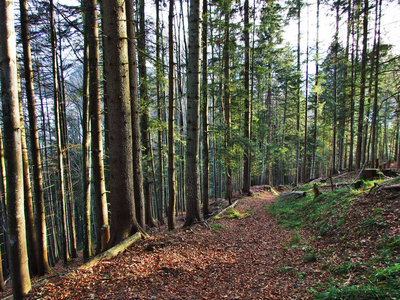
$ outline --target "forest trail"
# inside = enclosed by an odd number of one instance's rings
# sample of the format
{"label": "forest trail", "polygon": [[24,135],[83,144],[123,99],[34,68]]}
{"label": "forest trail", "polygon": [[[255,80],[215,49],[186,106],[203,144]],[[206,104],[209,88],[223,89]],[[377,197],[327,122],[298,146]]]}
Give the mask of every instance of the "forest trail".
{"label": "forest trail", "polygon": [[30,299],[184,299],[305,299],[309,297],[310,282],[308,276],[315,278],[321,276],[313,262],[304,263],[304,249],[290,247],[291,240],[295,238],[291,232],[279,226],[276,219],[264,209],[274,201],[276,196],[260,188],[254,188],[254,196],[239,199],[233,211],[227,211],[217,218],[209,221],[205,224],[198,224],[188,229],[180,229],[173,233],[156,233],[151,238],[142,241],[110,261],[104,261],[87,270],[77,270],[64,275],[51,277],[46,285],[36,289],[30,295]]}

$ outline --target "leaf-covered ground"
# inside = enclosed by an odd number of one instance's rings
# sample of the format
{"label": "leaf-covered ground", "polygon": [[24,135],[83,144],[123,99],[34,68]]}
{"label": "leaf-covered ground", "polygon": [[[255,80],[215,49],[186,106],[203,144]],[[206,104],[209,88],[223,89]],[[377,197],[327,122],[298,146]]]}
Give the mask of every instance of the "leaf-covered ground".
{"label": "leaf-covered ground", "polygon": [[205,224],[198,224],[187,230],[180,229],[172,233],[156,233],[150,238],[139,243],[114,259],[101,262],[96,266],[86,270],[77,270],[70,273],[51,277],[46,285],[32,291],[29,299],[190,299],[307,299],[310,294],[310,282],[318,281],[324,275],[318,269],[315,262],[304,262],[304,250],[287,246],[293,238],[293,233],[280,227],[274,218],[263,208],[276,198],[269,192],[255,188],[253,197],[245,197],[239,200],[234,210],[228,210],[219,217]]}
{"label": "leaf-covered ground", "polygon": [[[397,191],[387,192],[377,188],[372,189],[372,180],[357,190],[347,187],[333,190],[325,189],[321,195],[314,199],[311,184],[300,187],[307,192],[307,196],[295,199],[286,197],[276,202],[276,196],[260,187],[253,188],[254,197],[240,197],[235,206],[220,213],[217,217],[187,229],[179,229],[170,233],[163,228],[156,229],[150,238],[141,241],[114,259],[101,262],[95,266],[84,270],[57,270],[46,276],[46,283],[34,288],[28,298],[33,299],[274,299],[400,299],[400,196]],[[216,212],[226,204],[218,202],[213,207]],[[399,184],[396,179],[383,184]]]}

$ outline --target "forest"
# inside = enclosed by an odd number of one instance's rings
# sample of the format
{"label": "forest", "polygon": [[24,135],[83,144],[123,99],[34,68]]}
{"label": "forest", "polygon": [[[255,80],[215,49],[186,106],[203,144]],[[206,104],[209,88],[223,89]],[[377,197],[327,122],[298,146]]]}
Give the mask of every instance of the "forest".
{"label": "forest", "polygon": [[134,235],[148,236],[149,229],[165,225],[170,232],[178,228],[177,218],[183,218],[185,228],[202,222],[211,213],[210,202],[222,198],[232,205],[235,192],[252,196],[251,186],[295,187],[319,178],[328,178],[348,172],[369,169],[396,169],[400,160],[400,106],[398,41],[390,34],[398,25],[389,12],[398,10],[398,3],[380,0],[202,0],[143,0],[83,1],[0,0],[1,123],[0,138],[0,239],[1,245],[0,290],[5,291],[7,282],[11,282],[15,299],[21,299],[31,290],[31,277],[47,275],[60,260],[66,264],[81,254],[85,262]]}

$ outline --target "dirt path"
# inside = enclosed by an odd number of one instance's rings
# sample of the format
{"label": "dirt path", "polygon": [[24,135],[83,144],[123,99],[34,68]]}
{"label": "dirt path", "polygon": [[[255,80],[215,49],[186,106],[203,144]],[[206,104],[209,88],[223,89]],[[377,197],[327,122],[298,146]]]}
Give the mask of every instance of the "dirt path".
{"label": "dirt path", "polygon": [[46,285],[32,293],[31,299],[190,299],[307,299],[310,293],[306,291],[311,287],[307,281],[308,276],[317,277],[314,263],[303,263],[304,249],[289,246],[294,234],[279,227],[274,219],[263,209],[276,198],[268,192],[256,190],[254,197],[246,197],[238,202],[234,209],[249,216],[236,219],[225,217],[209,222],[210,226],[199,224],[186,231],[180,230],[174,233],[157,234],[153,237],[136,245],[115,259],[103,262],[89,270],[73,272],[62,277],[52,277]]}

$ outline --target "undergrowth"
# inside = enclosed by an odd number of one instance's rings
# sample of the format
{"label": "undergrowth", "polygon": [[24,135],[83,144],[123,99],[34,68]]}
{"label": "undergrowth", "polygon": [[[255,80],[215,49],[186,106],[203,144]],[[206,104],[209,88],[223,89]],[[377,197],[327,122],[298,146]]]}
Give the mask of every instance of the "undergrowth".
{"label": "undergrowth", "polygon": [[[285,228],[295,231],[305,228],[311,229],[315,233],[314,240],[328,239],[331,245],[333,240],[337,248],[323,249],[315,249],[306,253],[303,262],[310,262],[318,260],[325,261],[325,265],[329,265],[330,259],[335,252],[335,257],[340,257],[335,264],[328,267],[325,271],[329,273],[330,282],[318,283],[319,288],[313,292],[316,299],[400,299],[400,264],[399,259],[392,259],[399,253],[400,237],[387,237],[384,230],[391,226],[382,220],[382,208],[367,206],[368,213],[355,219],[351,219],[355,214],[350,212],[355,201],[369,193],[375,181],[363,181],[361,188],[357,189],[346,187],[327,192],[326,191],[314,198],[313,183],[305,184],[299,189],[306,192],[306,196],[298,198],[298,195],[278,197],[274,204],[264,208],[278,218],[278,222]],[[374,248],[371,253],[377,254],[369,259],[361,259],[361,253],[357,254],[358,249],[362,249],[362,242],[368,239],[371,234],[377,232],[381,233],[373,244]],[[297,244],[302,237],[296,232],[290,243]],[[355,257],[346,260],[345,254],[351,251],[355,251]],[[397,183],[398,179],[392,182]]]}

